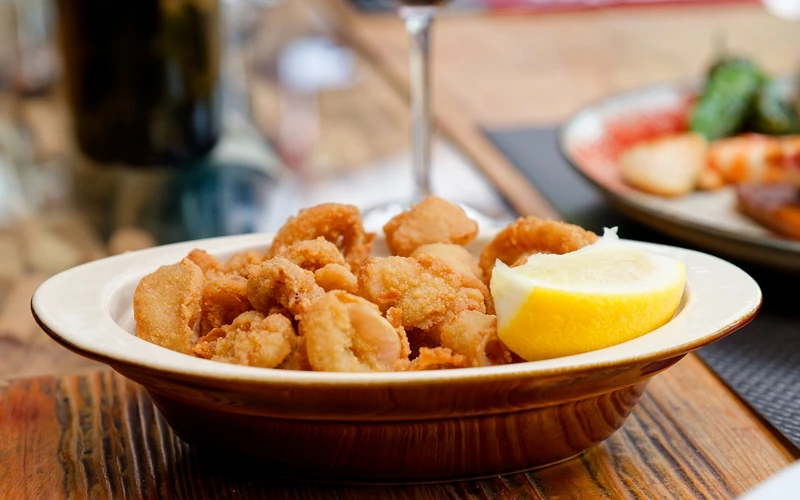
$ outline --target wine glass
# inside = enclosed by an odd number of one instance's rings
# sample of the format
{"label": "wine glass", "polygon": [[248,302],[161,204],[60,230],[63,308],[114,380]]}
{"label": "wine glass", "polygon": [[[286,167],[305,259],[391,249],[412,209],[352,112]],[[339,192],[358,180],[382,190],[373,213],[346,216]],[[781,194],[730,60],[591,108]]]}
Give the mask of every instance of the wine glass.
{"label": "wine glass", "polygon": [[[363,210],[365,225],[376,231],[392,217],[432,194],[431,181],[431,149],[432,127],[430,85],[430,35],[433,22],[439,8],[449,0],[398,0],[398,14],[403,20],[410,39],[409,69],[411,122],[411,164],[413,176],[413,193],[410,199],[391,201]],[[493,223],[495,219],[467,205],[459,203],[469,216],[481,223]]]}

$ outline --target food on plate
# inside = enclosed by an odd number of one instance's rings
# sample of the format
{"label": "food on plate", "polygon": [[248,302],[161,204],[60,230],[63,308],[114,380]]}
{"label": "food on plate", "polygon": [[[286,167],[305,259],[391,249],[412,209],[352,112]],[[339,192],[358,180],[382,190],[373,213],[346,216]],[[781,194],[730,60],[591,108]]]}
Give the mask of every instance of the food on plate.
{"label": "food on plate", "polygon": [[689,126],[690,131],[700,134],[710,141],[730,136],[741,131],[746,124],[753,108],[753,103],[757,96],[764,80],[764,76],[757,66],[747,59],[736,58],[717,62],[709,73],[706,84],[690,115]]}
{"label": "food on plate", "polygon": [[463,209],[439,197],[429,196],[409,210],[397,215],[385,224],[383,229],[388,247],[393,254],[404,257],[409,256],[414,250],[423,245],[434,243],[451,243],[461,245],[466,245],[476,238],[478,231],[477,222],[468,218]]}
{"label": "food on plate", "polygon": [[619,158],[622,179],[632,186],[648,193],[670,197],[685,195],[696,188],[701,173],[705,168],[706,160],[707,142],[701,135],[692,133],[668,136],[636,145],[623,153]]}
{"label": "food on plate", "polygon": [[[679,197],[697,190],[708,191],[729,187],[734,190],[739,183],[777,183],[781,186],[763,193],[790,189],[790,183],[800,190],[800,87],[788,91],[786,81],[772,78],[747,58],[725,55],[712,64],[699,95],[687,106],[682,104],[681,113],[686,115],[685,123],[677,122],[660,132],[641,135],[619,147],[613,156],[619,165],[621,179],[632,188],[651,194],[666,197]],[[781,205],[787,198],[777,198],[771,202],[769,210],[763,210],[764,202],[752,207],[746,196],[738,205],[741,212],[781,235],[798,238],[785,218],[791,219],[796,207],[791,204]],[[747,194],[753,189],[767,189],[744,187]],[[672,119],[669,113],[664,119]]]}
{"label": "food on plate", "polygon": [[732,136],[744,132],[750,132],[776,136],[800,133],[800,118],[781,85],[780,81],[770,78],[752,61],[744,57],[722,56],[712,67],[696,104],[692,109],[689,119],[689,130],[703,135],[710,141]]}
{"label": "food on plate", "polygon": [[773,137],[755,134],[743,134],[733,137],[719,140],[712,143],[709,149],[708,164],[713,171],[718,172],[726,184],[734,185],[743,182],[778,182],[787,181],[797,176],[800,166],[797,162],[800,149],[800,136]]}
{"label": "food on plate", "polygon": [[793,106],[785,100],[777,81],[773,80],[763,84],[754,103],[754,107],[748,128],[754,132],[769,135],[784,135],[800,133],[800,120]]}
{"label": "food on plate", "polygon": [[536,360],[582,353],[627,341],[654,330],[670,320],[680,304],[685,284],[685,266],[680,260],[648,253],[619,241],[614,231],[608,231],[598,242],[565,255],[539,254],[529,257],[526,263],[513,269],[499,262],[492,275],[491,288],[497,311],[497,335],[508,348],[526,360]]}
{"label": "food on plate", "polygon": [[725,181],[722,175],[717,171],[706,166],[705,168],[701,169],[697,179],[697,189],[704,191],[711,191],[719,189],[725,186]]}
{"label": "food on plate", "polygon": [[793,183],[743,183],[736,187],[738,206],[743,213],[760,222],[773,231],[795,239],[800,239],[800,193]]}
{"label": "food on plate", "polygon": [[194,329],[201,313],[201,302],[204,286],[204,277],[201,268],[186,257],[176,264],[162,266],[154,272],[142,278],[134,293],[133,302],[134,317],[136,324],[138,337],[166,348],[184,353],[191,352]]}
{"label": "food on plate", "polygon": [[[373,256],[364,252],[375,236],[364,231],[359,213],[347,205],[327,204],[303,210],[282,228],[269,248],[245,250],[222,261],[198,248],[178,263],[161,267],[141,280],[134,295],[134,313],[138,337],[179,352],[214,361],[262,368],[352,372],[375,371],[410,371],[493,366],[570,352],[553,346],[587,350],[629,337],[632,329],[625,327],[598,340],[597,322],[586,325],[591,335],[583,340],[574,328],[551,314],[591,321],[588,311],[602,299],[602,290],[620,296],[607,300],[610,315],[631,313],[624,307],[638,304],[644,315],[637,315],[632,327],[655,327],[668,313],[655,289],[667,277],[664,266],[647,267],[663,261],[597,238],[594,233],[566,223],[523,217],[499,232],[478,257],[462,246],[474,240],[474,221],[465,222],[459,208],[442,199],[420,202],[387,226],[396,243],[395,250],[408,255]],[[445,205],[449,223],[429,230],[415,226],[434,217]],[[576,299],[572,288],[593,292],[589,305]],[[595,280],[608,279],[611,288],[604,290]],[[531,283],[541,285],[541,293],[531,293]],[[535,323],[523,312],[535,311]],[[651,291],[649,303],[639,295]],[[564,309],[575,304],[575,312]]]}

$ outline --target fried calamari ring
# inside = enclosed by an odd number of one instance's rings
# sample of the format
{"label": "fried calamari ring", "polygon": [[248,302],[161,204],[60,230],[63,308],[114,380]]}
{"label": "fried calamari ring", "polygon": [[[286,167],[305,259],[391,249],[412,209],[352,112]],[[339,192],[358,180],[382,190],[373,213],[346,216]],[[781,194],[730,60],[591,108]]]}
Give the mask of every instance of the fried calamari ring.
{"label": "fried calamari ring", "polygon": [[362,298],[342,291],[331,291],[315,302],[301,318],[299,324],[299,332],[305,338],[308,360],[313,370],[342,372],[391,371],[399,361],[403,360],[404,344],[400,332],[382,316],[377,306]]}
{"label": "fried calamari ring", "polygon": [[141,280],[134,293],[133,306],[137,337],[155,344],[186,354],[191,352],[192,339],[195,327],[200,316],[204,279],[202,270],[191,260],[184,258],[178,263],[161,267]]}
{"label": "fried calamari ring", "polygon": [[439,197],[429,196],[406,211],[397,215],[386,223],[383,227],[386,238],[387,245],[393,255],[408,256],[420,246],[433,243],[451,243],[461,245],[465,245],[473,241],[478,232],[478,225],[476,221],[469,219],[461,207]]}
{"label": "fried calamari ring", "polygon": [[231,324],[213,330],[196,344],[194,351],[197,355],[211,354],[210,359],[227,363],[266,368],[274,368],[282,364],[293,351],[297,343],[297,338],[290,320],[279,314],[265,316],[257,311],[247,311],[238,316]]}
{"label": "fried calamari ring", "polygon": [[360,212],[356,206],[334,203],[327,203],[308,208],[301,209],[297,216],[291,217],[275,236],[266,257],[273,257],[279,255],[289,246],[299,241],[308,240],[313,240],[320,236],[332,243],[343,253],[346,261],[353,270],[359,267],[369,256],[375,234],[365,232]]}
{"label": "fried calamari ring", "polygon": [[285,258],[302,268],[314,272],[324,267],[329,264],[347,265],[344,257],[336,245],[321,237],[311,240],[302,240],[294,243],[281,251],[280,256]]}
{"label": "fried calamari ring", "polygon": [[275,257],[264,262],[259,266],[250,267],[248,282],[248,298],[255,309],[267,313],[276,306],[283,306],[296,317],[304,313],[312,303],[324,294],[323,289],[316,284],[313,273],[302,268],[282,257]]}
{"label": "fried calamari ring", "polygon": [[557,221],[541,219],[530,216],[520,218],[500,231],[481,253],[479,262],[484,274],[484,280],[489,283],[492,271],[498,259],[509,266],[522,257],[538,253],[565,254],[579,249],[598,240],[597,235],[578,226]]}

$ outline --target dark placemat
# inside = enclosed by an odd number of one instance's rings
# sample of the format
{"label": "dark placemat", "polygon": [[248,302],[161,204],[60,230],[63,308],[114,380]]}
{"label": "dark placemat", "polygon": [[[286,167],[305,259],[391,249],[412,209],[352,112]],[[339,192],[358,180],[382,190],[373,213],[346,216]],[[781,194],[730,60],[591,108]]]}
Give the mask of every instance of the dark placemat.
{"label": "dark placemat", "polygon": [[[786,281],[800,279],[742,262],[734,262],[757,280],[764,294],[764,304],[761,312],[753,322],[722,340],[700,350],[698,354],[727,384],[795,445],[800,446],[800,308],[796,287]],[[485,131],[487,135],[502,152],[519,168],[566,219],[597,232],[604,227],[618,226],[620,235],[625,238],[693,248],[691,246],[655,232],[621,215],[609,206],[593,187],[570,167],[558,152],[555,127],[531,127]]]}

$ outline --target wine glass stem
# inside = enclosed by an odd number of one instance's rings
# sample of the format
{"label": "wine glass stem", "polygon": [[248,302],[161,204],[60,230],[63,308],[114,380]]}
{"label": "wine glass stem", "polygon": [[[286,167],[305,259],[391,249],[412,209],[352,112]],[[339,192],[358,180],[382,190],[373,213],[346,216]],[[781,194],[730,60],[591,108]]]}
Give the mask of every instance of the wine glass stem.
{"label": "wine glass stem", "polygon": [[410,78],[412,169],[414,177],[414,199],[419,200],[431,194],[431,179],[430,175],[431,151],[431,122],[429,44],[430,31],[436,8],[429,7],[402,7],[400,13],[405,22],[406,28],[410,36],[410,64],[409,68]]}

